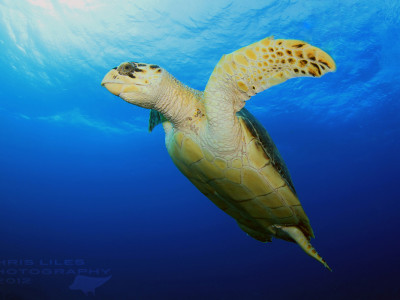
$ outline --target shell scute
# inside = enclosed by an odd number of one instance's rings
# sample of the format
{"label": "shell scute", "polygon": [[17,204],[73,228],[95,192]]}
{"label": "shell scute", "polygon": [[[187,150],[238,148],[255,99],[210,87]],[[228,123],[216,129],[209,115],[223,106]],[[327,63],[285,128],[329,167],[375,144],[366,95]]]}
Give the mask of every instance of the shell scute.
{"label": "shell scute", "polygon": [[198,172],[205,180],[214,179],[224,178],[225,177],[223,171],[218,167],[214,164],[205,159],[203,159],[191,165],[191,171],[194,172]]}
{"label": "shell scute", "polygon": [[258,169],[262,168],[264,166],[269,163],[270,159],[269,158],[266,154],[261,145],[257,139],[254,139],[248,144],[247,149],[247,154],[250,164],[251,165]]}
{"label": "shell scute", "polygon": [[267,164],[269,165],[264,166],[260,171],[265,177],[268,181],[272,187],[276,189],[285,185],[285,183],[281,176],[271,164]]}
{"label": "shell scute", "polygon": [[278,218],[281,219],[292,217],[294,216],[294,214],[292,210],[289,207],[285,206],[281,206],[283,207],[276,208],[272,210],[272,214]]}
{"label": "shell scute", "polygon": [[242,163],[241,159],[237,158],[233,160],[231,164],[232,167],[235,168],[240,168],[242,167]]}
{"label": "shell scute", "polygon": [[263,205],[272,209],[273,208],[275,208],[282,207],[284,204],[279,196],[276,192],[272,192],[269,194],[257,197],[258,201]]}
{"label": "shell scute", "polygon": [[181,132],[177,132],[174,136],[175,143],[177,144],[179,148],[181,148],[183,139],[184,138],[184,134]]}
{"label": "shell scute", "polygon": [[240,184],[241,182],[241,171],[237,169],[231,168],[230,168],[225,171],[225,177],[231,181]]}
{"label": "shell scute", "polygon": [[220,158],[217,158],[214,160],[214,164],[219,167],[219,168],[223,170],[226,169],[227,165],[227,162],[224,160]]}
{"label": "shell scute", "polygon": [[269,193],[273,191],[273,190],[270,185],[266,183],[266,182],[258,172],[251,168],[246,167],[242,169],[242,184],[245,186],[257,196],[264,195]]}
{"label": "shell scute", "polygon": [[282,198],[285,199],[286,203],[291,206],[300,205],[300,203],[298,199],[293,193],[288,186],[284,186],[278,189],[279,196],[280,194]]}
{"label": "shell scute", "polygon": [[245,185],[239,184],[236,183],[226,179],[221,179],[223,180],[215,180],[210,182],[210,185],[214,187],[218,193],[219,194],[227,199],[231,199],[235,201],[242,201],[251,199],[255,198],[255,196],[253,192],[249,190]]}
{"label": "shell scute", "polygon": [[202,159],[204,156],[200,147],[192,139],[188,138],[184,138],[182,143],[181,152],[182,158],[187,165],[189,165]]}
{"label": "shell scute", "polygon": [[240,207],[244,210],[251,216],[254,218],[261,219],[269,219],[272,223],[275,218],[271,210],[262,203],[256,199],[253,199],[253,200],[241,202],[239,203]]}

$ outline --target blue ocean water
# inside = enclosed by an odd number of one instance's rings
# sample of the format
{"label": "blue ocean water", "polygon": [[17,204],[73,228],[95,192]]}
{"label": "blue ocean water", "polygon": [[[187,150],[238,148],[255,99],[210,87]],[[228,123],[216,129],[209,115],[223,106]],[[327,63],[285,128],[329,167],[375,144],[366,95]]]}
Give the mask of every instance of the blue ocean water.
{"label": "blue ocean water", "polygon": [[[338,299],[400,299],[399,185],[400,149],[400,2],[395,0],[345,1],[330,0],[232,1],[225,0],[193,1],[17,0],[0,0],[0,299]],[[112,67],[129,60],[160,65],[185,84],[202,91],[215,65],[221,56],[271,35],[280,38],[304,40],[328,52],[336,61],[338,70],[319,79],[300,78],[287,81],[252,98],[246,106],[269,131],[287,164],[300,199],[316,235],[312,243],[333,269],[332,274],[305,254],[297,245],[280,240],[265,245],[245,235],[231,218],[218,209],[187,180],[173,164],[166,151],[162,126],[148,134],[148,111],[131,105],[112,95],[99,85],[103,77]]]}

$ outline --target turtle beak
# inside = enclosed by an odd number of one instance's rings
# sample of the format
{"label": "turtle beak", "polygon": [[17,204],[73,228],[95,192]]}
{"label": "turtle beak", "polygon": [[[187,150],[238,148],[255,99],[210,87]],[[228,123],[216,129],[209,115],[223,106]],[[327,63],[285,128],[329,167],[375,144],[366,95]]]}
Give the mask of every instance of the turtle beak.
{"label": "turtle beak", "polygon": [[110,92],[115,95],[119,96],[122,91],[125,82],[121,80],[119,74],[116,69],[112,69],[106,74],[101,83],[101,86],[103,86]]}

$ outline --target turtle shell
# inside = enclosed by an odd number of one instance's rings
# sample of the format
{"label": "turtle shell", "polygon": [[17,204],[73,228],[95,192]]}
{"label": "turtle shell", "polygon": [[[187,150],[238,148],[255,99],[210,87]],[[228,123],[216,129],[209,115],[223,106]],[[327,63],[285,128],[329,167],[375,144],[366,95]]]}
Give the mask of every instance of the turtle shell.
{"label": "turtle shell", "polygon": [[[303,232],[306,238],[310,239],[313,234],[308,218],[304,212],[296,194],[289,172],[277,148],[266,130],[248,110],[243,108],[237,115],[244,134],[243,141],[246,145],[246,152],[244,156],[238,156],[230,161],[222,157],[216,157],[189,135],[179,131],[174,132],[167,140],[167,149],[176,166],[193,184],[217,206],[236,220],[242,230],[254,238],[262,242],[270,241],[273,236],[290,241],[294,240],[281,230],[279,226],[296,226]],[[156,111],[152,111],[150,119],[150,130],[159,123],[163,122],[163,116]]]}
{"label": "turtle shell", "polygon": [[295,195],[297,196],[289,171],[278,150],[272,139],[264,127],[246,108],[242,108],[237,114],[237,116],[242,118],[245,123],[247,128],[251,134],[258,140],[267,156],[270,158],[270,161],[273,166],[278,172]]}
{"label": "turtle shell", "polygon": [[[286,224],[283,222],[277,225],[285,225],[292,226],[294,225],[301,229],[304,234],[309,239],[314,236],[313,231],[309,223],[309,220],[300,204],[288,169],[274,142],[264,127],[247,109],[243,108],[241,111],[237,112],[237,117],[243,121],[248,133],[256,139],[258,145],[260,145],[265,154],[269,159],[270,163],[283,180],[288,188],[289,188],[294,195],[288,195],[288,198],[296,199],[294,205],[288,204],[287,206],[296,214],[297,224],[290,222]],[[253,237],[259,240],[265,239],[265,237],[261,239],[259,237],[263,235],[258,234],[256,228],[249,227],[237,220],[241,228]],[[275,236],[288,241],[293,241],[288,235],[278,229],[275,234]]]}

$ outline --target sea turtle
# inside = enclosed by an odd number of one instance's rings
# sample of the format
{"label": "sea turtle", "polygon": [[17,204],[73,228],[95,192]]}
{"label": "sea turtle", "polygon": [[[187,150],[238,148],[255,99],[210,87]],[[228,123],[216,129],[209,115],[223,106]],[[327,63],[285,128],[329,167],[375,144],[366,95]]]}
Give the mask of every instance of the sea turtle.
{"label": "sea turtle", "polygon": [[269,242],[274,237],[297,243],[308,254],[322,263],[326,268],[330,269],[309,242],[314,235],[308,219],[299,201],[288,170],[282,158],[268,133],[252,114],[244,107],[246,101],[252,96],[270,87],[283,82],[290,78],[308,76],[319,77],[336,69],[335,63],[329,55],[320,49],[300,40],[276,39],[269,37],[227,55],[223,55],[213,71],[203,92],[187,87],[158,65],[133,62],[125,62],[110,70],[105,76],[101,84],[113,94],[132,104],[151,109],[149,126],[150,132],[157,124],[162,123],[166,134],[166,146],[173,161],[180,171],[206,196],[217,206],[236,220],[241,229],[254,238],[263,242]]}

